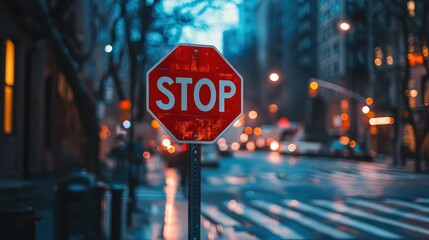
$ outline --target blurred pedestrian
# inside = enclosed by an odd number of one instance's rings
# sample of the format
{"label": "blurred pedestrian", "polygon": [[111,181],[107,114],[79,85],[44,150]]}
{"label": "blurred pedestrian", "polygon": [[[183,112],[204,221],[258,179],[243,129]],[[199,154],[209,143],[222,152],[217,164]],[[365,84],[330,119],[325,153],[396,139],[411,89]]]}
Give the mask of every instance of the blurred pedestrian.
{"label": "blurred pedestrian", "polygon": [[127,179],[128,181],[127,174],[128,176],[127,169],[127,163],[129,160],[129,154],[127,144],[125,140],[125,136],[121,134],[115,137],[115,144],[112,148],[108,154],[108,157],[114,160],[115,162],[115,167],[113,170],[113,182],[118,183],[127,184]]}

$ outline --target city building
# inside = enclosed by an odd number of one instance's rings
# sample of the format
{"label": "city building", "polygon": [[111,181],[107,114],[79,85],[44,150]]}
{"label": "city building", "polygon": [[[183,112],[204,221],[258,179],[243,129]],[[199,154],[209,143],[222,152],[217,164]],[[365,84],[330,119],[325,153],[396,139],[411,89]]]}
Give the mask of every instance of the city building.
{"label": "city building", "polygon": [[[367,57],[367,52],[366,33],[367,29],[366,18],[366,1],[362,0],[355,0],[351,1],[341,0],[319,0],[318,15],[318,58],[317,62],[318,72],[318,79],[322,82],[328,82],[324,85],[319,83],[318,93],[323,99],[326,104],[326,121],[329,135],[334,136],[343,135],[347,135],[349,138],[365,142],[365,129],[361,121],[362,115],[360,110],[365,104],[364,100],[368,93],[368,81],[366,65]],[[325,88],[326,85],[333,86],[329,88]]]}
{"label": "city building", "polygon": [[[262,102],[264,106],[264,111],[271,122],[277,120],[281,117],[286,117],[290,120],[304,122],[305,118],[308,98],[307,93],[308,80],[312,77],[316,77],[317,35],[316,23],[317,19],[317,1],[309,0],[303,0],[299,1],[261,1],[258,6],[258,25],[256,29],[258,38],[257,39],[259,52],[258,57],[259,63],[261,70],[261,81],[264,82],[263,87],[263,93],[265,97]],[[270,81],[270,74],[275,73],[280,77],[277,81]]]}
{"label": "city building", "polygon": [[247,1],[242,1],[238,7],[239,16],[239,20],[237,28],[229,29],[223,33],[223,54],[225,57],[243,77],[244,85],[244,99],[243,108],[246,113],[252,110],[260,111],[261,91],[260,93],[261,85],[259,77],[259,71],[257,57],[257,53],[258,49],[256,43],[256,39],[257,35],[255,31],[257,23],[256,11],[259,1],[260,0],[251,0]]}
{"label": "city building", "polygon": [[46,44],[37,37],[41,30],[39,26],[33,22],[22,19],[17,9],[29,10],[30,7],[24,1],[10,2],[1,1],[0,6],[0,18],[5,25],[0,30],[0,85],[1,89],[0,94],[0,151],[2,155],[0,163],[0,178],[23,177],[34,173],[38,173],[42,171],[44,141],[40,141],[46,132],[44,128],[45,120],[44,111],[46,111],[45,98],[46,88],[44,74],[44,63],[47,59],[46,50]]}
{"label": "city building", "polygon": [[[0,179],[22,179],[44,175],[53,172],[60,173],[74,167],[83,166],[83,137],[79,114],[74,101],[75,97],[60,66],[61,61],[55,53],[54,48],[54,40],[47,37],[52,29],[45,27],[44,11],[38,3],[28,3],[24,1],[1,1],[0,6],[0,19],[7,24],[0,29],[0,85],[2,89],[0,96],[0,121],[1,125],[0,138],[0,150],[2,157],[0,163]],[[90,5],[85,1],[77,1],[67,9],[57,8],[56,16],[66,15],[59,24],[62,29],[75,34],[82,41],[73,43],[76,48],[85,50],[89,45],[89,27]],[[92,69],[83,69],[84,74]]]}
{"label": "city building", "polygon": [[[428,45],[421,37],[415,26],[419,26],[423,29],[427,29],[427,25],[422,24],[417,16],[422,13],[424,6],[428,2],[409,0],[398,6],[392,5],[388,2],[369,1],[368,9],[368,64],[370,84],[370,95],[374,101],[372,108],[374,117],[388,117],[393,120],[384,124],[373,124],[369,127],[373,142],[373,146],[380,152],[392,153],[396,160],[400,154],[405,157],[414,155],[419,143],[424,155],[429,153],[429,140],[427,136],[425,142],[424,130],[428,123],[427,112],[427,106],[429,106],[429,82],[424,80],[428,69],[423,65],[428,58]],[[414,121],[414,131],[411,122],[411,117]],[[421,139],[418,144],[415,139]],[[409,24],[413,21],[415,25]]]}

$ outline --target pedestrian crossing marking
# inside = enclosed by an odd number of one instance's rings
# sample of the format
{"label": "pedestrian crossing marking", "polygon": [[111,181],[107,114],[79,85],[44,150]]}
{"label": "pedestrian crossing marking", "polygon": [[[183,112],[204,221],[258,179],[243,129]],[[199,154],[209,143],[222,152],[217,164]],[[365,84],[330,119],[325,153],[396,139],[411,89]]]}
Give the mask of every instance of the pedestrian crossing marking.
{"label": "pedestrian crossing marking", "polygon": [[201,203],[201,209],[202,213],[218,223],[223,225],[224,226],[236,226],[240,225],[238,222],[225,214],[224,214],[216,207],[215,206],[203,203]]}
{"label": "pedestrian crossing marking", "polygon": [[391,203],[396,205],[405,207],[410,208],[424,212],[429,213],[429,207],[427,207],[421,206],[417,204],[404,201],[400,200],[392,199],[387,199],[383,202]]}
{"label": "pedestrian crossing marking", "polygon": [[358,221],[338,213],[332,212],[327,211],[295,200],[289,200],[287,199],[282,202],[289,207],[295,208],[318,216],[350,226],[361,230],[378,236],[384,238],[397,239],[402,237],[398,235],[374,226]]}
{"label": "pedestrian crossing marking", "polygon": [[420,180],[429,179],[429,175],[418,175],[410,173],[398,172],[394,171],[390,172],[384,172],[373,170],[360,170],[356,172],[338,171],[340,170],[330,171],[327,172],[319,170],[319,172],[314,173],[315,178],[317,176],[326,178],[330,179],[331,178],[338,178],[346,180],[354,180],[358,179],[371,180]]}
{"label": "pedestrian crossing marking", "polygon": [[276,204],[271,204],[267,202],[259,200],[256,200],[251,203],[257,206],[274,214],[296,221],[305,226],[313,229],[317,231],[325,234],[333,238],[348,239],[354,238],[354,236],[338,230],[325,224],[321,223],[310,218],[308,218],[301,214],[297,212],[280,206]]}
{"label": "pedestrian crossing marking", "polygon": [[238,232],[233,230],[235,229],[231,228],[226,228],[222,231],[224,231],[223,235],[228,237],[224,239],[233,240],[257,240],[260,239],[256,237],[245,232]]}
{"label": "pedestrian crossing marking", "polygon": [[302,236],[291,229],[280,223],[276,220],[263,214],[258,211],[232,200],[229,202],[224,204],[229,210],[237,214],[242,216],[255,223],[256,223],[265,228],[274,234],[284,239],[306,239]]}
{"label": "pedestrian crossing marking", "polygon": [[224,184],[224,180],[222,178],[214,176],[211,176],[206,178],[208,182],[212,185],[222,185]]}
{"label": "pedestrian crossing marking", "polygon": [[318,206],[328,208],[331,210],[342,213],[353,215],[359,217],[365,218],[379,222],[402,228],[426,235],[429,235],[429,230],[410,224],[397,221],[387,218],[379,216],[357,209],[350,207],[346,205],[342,202],[335,202],[324,200],[314,200],[313,203]]}
{"label": "pedestrian crossing marking", "polygon": [[429,198],[418,198],[417,197],[416,202],[421,203],[429,203]]}
{"label": "pedestrian crossing marking", "polygon": [[356,199],[348,199],[347,202],[361,206],[372,209],[382,212],[398,216],[415,220],[424,222],[429,223],[429,218],[425,217],[426,216],[419,215],[412,213],[406,212],[401,210],[388,207],[375,203],[364,200]]}
{"label": "pedestrian crossing marking", "polygon": [[[341,179],[346,181],[367,180],[420,180],[429,179],[429,175],[419,175],[397,172],[386,173],[374,171],[367,171],[362,171],[356,172],[334,171],[325,172],[321,171],[313,173],[300,173],[292,172],[287,175],[287,179],[281,178],[273,172],[267,172],[257,175],[251,175],[245,176],[239,175],[205,176],[206,183],[214,186],[233,185],[240,185],[256,183],[267,182],[274,184],[289,183],[298,181],[307,180],[312,177],[314,178],[329,179],[335,178],[336,179]],[[425,201],[429,204],[429,200],[422,200]]]}
{"label": "pedestrian crossing marking", "polygon": [[356,180],[357,176],[353,174],[339,171],[334,171],[332,174],[333,177],[341,178],[346,179],[352,180]]}
{"label": "pedestrian crossing marking", "polygon": [[[295,229],[290,228],[279,221],[278,217],[291,220],[318,233],[325,235],[330,238],[341,239],[361,238],[365,234],[385,239],[395,239],[407,237],[421,238],[429,236],[429,230],[426,226],[429,218],[415,213],[417,212],[424,213],[428,207],[417,202],[428,202],[426,198],[413,199],[408,201],[390,198],[377,200],[369,200],[357,198],[350,198],[343,201],[337,201],[317,199],[306,202],[290,199],[283,199],[280,204],[258,198],[247,203],[239,203],[234,200],[223,203],[226,209],[220,209],[215,205],[202,202],[202,215],[217,225],[222,224],[228,231],[228,236],[233,236],[240,240],[239,236],[249,236],[253,239],[262,238],[267,236],[254,236],[254,231],[252,234],[244,233],[243,223],[228,215],[232,214],[240,216],[267,230],[280,239],[303,239],[307,237]],[[398,216],[416,221],[412,224],[402,220],[397,220],[391,216]],[[338,224],[345,225],[358,231],[343,230],[339,229]],[[315,220],[313,216],[317,216],[327,220]],[[365,218],[372,222],[364,222]]]}

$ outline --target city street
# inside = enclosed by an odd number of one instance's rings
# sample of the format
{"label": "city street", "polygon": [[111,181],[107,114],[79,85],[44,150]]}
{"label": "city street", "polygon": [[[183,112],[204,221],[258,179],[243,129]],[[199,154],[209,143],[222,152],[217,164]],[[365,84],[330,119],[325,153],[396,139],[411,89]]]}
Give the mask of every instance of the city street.
{"label": "city street", "polygon": [[298,0],[196,0],[192,1],[150,0],[133,1],[119,0],[101,1],[20,0],[0,2],[0,16],[5,24],[0,30],[0,171],[0,239],[68,239],[175,240],[377,239],[429,239],[429,0]]}
{"label": "city street", "polygon": [[237,152],[234,157],[224,157],[218,169],[204,168],[202,172],[202,202],[203,226],[216,226],[216,231],[212,231],[211,238],[215,235],[220,239],[322,239],[326,238],[345,239],[353,238],[366,239],[377,239],[395,238],[416,239],[429,237],[429,191],[429,174],[414,174],[403,169],[389,167],[389,162],[375,163],[361,162],[338,159],[323,159],[287,156],[266,152]]}
{"label": "city street", "polygon": [[[391,166],[389,158],[379,157],[373,162],[362,162],[336,158],[304,157],[283,155],[273,152],[254,151],[256,152],[237,151],[233,155],[221,157],[219,168],[202,167],[201,191],[202,195],[201,208],[201,239],[235,239],[239,240],[256,239],[387,239],[395,238],[408,239],[427,239],[429,235],[429,173],[414,174],[412,165],[396,167]],[[137,189],[138,211],[133,213],[132,226],[127,227],[125,235],[127,240],[154,239],[178,240],[187,239],[188,224],[187,199],[183,189],[179,186],[180,176],[176,168],[166,168],[160,156],[156,155],[147,160],[146,184],[141,184]],[[37,225],[37,239],[53,239],[53,213],[51,208],[44,209],[37,208],[37,212],[43,221]]]}

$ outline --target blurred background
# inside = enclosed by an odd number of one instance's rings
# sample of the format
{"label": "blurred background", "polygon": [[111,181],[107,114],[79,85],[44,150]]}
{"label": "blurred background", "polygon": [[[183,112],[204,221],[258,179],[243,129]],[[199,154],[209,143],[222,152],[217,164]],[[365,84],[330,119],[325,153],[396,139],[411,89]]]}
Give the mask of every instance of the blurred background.
{"label": "blurred background", "polygon": [[[391,154],[397,163],[401,157],[411,157],[417,161],[416,170],[421,170],[424,155],[427,151],[429,88],[426,79],[428,53],[426,39],[426,1],[319,1],[315,0],[303,1],[153,1],[2,1],[2,20],[8,24],[2,29],[1,66],[3,91],[0,98],[2,130],[0,149],[4,154],[0,166],[0,177],[28,177],[54,171],[63,171],[72,166],[85,166],[96,171],[99,162],[110,149],[116,134],[126,134],[129,139],[144,137],[144,144],[153,148],[159,144],[159,127],[146,112],[145,73],[151,67],[179,42],[215,45],[244,78],[244,116],[235,126],[271,128],[286,128],[289,122],[303,127],[302,140],[310,140],[326,144],[343,136],[342,143],[363,145],[370,155]],[[230,150],[233,142],[242,143],[237,134],[227,143]]]}
{"label": "blurred background", "polygon": [[[120,136],[127,142],[130,162],[135,160],[146,161],[157,154],[168,167],[177,165],[177,157],[188,147],[174,142],[156,121],[146,112],[146,72],[178,43],[214,45],[244,78],[244,115],[212,146],[205,146],[204,154],[208,165],[221,166],[224,157],[233,158],[235,152],[246,153],[261,152],[278,153],[284,156],[349,159],[370,162],[381,159],[392,165],[411,165],[412,172],[426,172],[429,167],[429,82],[427,78],[429,67],[429,2],[425,0],[212,0],[104,0],[0,0],[0,88],[0,179],[3,189],[9,189],[11,181],[43,179],[49,176],[61,176],[73,170],[84,168],[100,176],[114,165],[109,154]],[[138,141],[142,148],[131,143]],[[139,155],[132,154],[141,149]]]}

